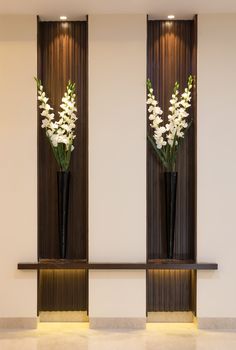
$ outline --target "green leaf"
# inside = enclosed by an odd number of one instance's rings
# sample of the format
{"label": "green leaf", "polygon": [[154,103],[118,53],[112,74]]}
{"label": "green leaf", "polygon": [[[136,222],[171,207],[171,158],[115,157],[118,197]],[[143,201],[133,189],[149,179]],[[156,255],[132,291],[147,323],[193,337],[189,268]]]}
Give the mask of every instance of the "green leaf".
{"label": "green leaf", "polygon": [[36,77],[34,77],[35,82],[36,80],[37,88],[39,89],[42,84],[41,80]]}
{"label": "green leaf", "polygon": [[147,137],[153,148],[159,157],[160,160],[165,168],[168,168],[168,165],[165,159],[165,154],[162,152],[163,151],[157,148],[155,143],[153,139],[153,138],[148,135]]}
{"label": "green leaf", "polygon": [[68,170],[70,164],[71,154],[71,148],[72,144],[71,146],[70,144],[69,149],[66,153],[66,170]]}

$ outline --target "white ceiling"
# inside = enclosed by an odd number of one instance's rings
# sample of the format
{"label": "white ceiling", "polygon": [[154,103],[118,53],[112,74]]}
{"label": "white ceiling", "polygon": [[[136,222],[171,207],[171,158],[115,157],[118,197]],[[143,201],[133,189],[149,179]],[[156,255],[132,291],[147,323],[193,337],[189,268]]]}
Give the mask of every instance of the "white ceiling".
{"label": "white ceiling", "polygon": [[0,14],[31,14],[38,15],[45,20],[58,20],[60,15],[67,15],[69,20],[74,20],[83,18],[86,14],[107,14],[116,13],[118,14],[145,13],[149,14],[151,18],[155,18],[159,19],[164,18],[169,14],[175,14],[177,19],[183,19],[192,18],[193,15],[199,13],[236,13],[236,0],[63,0],[0,0]]}

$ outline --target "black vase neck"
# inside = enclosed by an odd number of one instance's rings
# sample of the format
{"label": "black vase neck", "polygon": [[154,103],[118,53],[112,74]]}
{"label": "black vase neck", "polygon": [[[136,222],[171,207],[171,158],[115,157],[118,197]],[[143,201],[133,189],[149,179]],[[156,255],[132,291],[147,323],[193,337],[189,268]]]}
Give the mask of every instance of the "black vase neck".
{"label": "black vase neck", "polygon": [[165,171],[164,174],[178,174],[178,172],[176,171]]}
{"label": "black vase neck", "polygon": [[58,170],[57,172],[58,174],[63,173],[70,173],[70,170]]}

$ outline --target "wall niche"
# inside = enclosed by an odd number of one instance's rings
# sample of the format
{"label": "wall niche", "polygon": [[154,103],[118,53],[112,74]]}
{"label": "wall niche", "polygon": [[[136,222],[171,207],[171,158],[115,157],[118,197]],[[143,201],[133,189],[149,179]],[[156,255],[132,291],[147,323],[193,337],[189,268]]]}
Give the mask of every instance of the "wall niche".
{"label": "wall niche", "polygon": [[[183,21],[148,21],[147,46],[147,78],[151,79],[155,93],[157,93],[159,102],[166,116],[168,115],[169,101],[176,81],[180,82],[180,92],[186,86],[188,75],[193,74],[196,80],[197,66],[197,17],[193,20]],[[176,219],[175,232],[174,259],[179,260],[195,261],[196,257],[196,126],[196,86],[193,90],[192,106],[190,110],[190,117],[193,122],[178,153],[177,167],[178,177]],[[165,270],[155,271],[150,269],[147,273],[147,313],[160,312],[178,312],[182,311],[195,313],[196,275],[194,271],[180,270],[181,271]],[[163,169],[149,142],[147,148],[147,261],[165,260],[167,256],[165,233],[164,206],[164,188]],[[147,132],[150,136],[152,131],[147,121]]]}
{"label": "wall niche", "polygon": [[[88,257],[88,132],[88,36],[87,21],[67,22],[42,22],[38,21],[38,76],[41,80],[47,94],[50,98],[50,102],[57,116],[58,109],[67,84],[69,79],[76,84],[76,89],[78,116],[76,131],[75,148],[73,152],[70,168],[71,175],[70,184],[68,230],[67,258],[86,262]],[[41,128],[41,117],[38,112],[38,260],[53,259],[59,259],[58,217],[57,196],[57,165],[45,133]],[[43,311],[88,311],[88,274],[86,270],[60,271],[53,270],[47,271],[39,270],[38,287],[38,312]]]}

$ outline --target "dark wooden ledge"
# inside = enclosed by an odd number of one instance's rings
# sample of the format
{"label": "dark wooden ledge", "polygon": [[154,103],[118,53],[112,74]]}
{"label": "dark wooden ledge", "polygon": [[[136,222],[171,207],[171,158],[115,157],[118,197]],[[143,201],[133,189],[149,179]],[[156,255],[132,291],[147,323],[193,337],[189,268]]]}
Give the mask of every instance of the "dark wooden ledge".
{"label": "dark wooden ledge", "polygon": [[85,260],[57,259],[43,259],[38,262],[26,262],[18,263],[18,270],[34,270],[57,269],[75,269],[98,270],[114,270],[118,269],[125,270],[164,270],[162,269],[171,270],[218,270],[218,263],[205,263],[195,262],[191,260],[170,260],[166,259],[160,260],[150,260],[146,263],[89,263]]}

